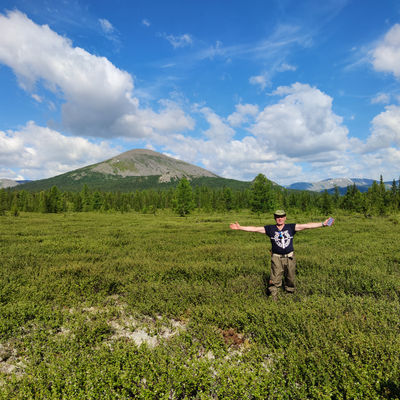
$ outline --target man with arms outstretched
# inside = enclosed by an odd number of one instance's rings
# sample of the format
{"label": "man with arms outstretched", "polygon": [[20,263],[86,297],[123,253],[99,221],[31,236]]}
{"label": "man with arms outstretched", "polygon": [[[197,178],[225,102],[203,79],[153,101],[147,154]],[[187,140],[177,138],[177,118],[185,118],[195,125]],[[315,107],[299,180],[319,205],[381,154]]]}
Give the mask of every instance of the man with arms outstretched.
{"label": "man with arms outstretched", "polygon": [[271,271],[269,283],[269,290],[273,299],[276,299],[279,290],[282,285],[282,281],[284,281],[284,290],[289,293],[294,293],[295,289],[295,282],[296,262],[293,245],[293,236],[299,231],[330,226],[334,221],[331,217],[322,222],[313,222],[302,224],[286,224],[286,213],[282,210],[277,210],[274,214],[276,224],[258,227],[254,226],[241,226],[238,222],[230,224],[230,228],[234,230],[240,230],[248,232],[253,232],[265,234],[270,238],[272,246],[271,253]]}

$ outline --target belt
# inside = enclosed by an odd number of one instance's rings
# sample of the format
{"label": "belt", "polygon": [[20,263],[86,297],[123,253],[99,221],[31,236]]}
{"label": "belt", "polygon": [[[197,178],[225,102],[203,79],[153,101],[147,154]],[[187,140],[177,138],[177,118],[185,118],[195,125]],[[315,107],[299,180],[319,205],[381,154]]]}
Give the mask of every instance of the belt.
{"label": "belt", "polygon": [[293,258],[294,254],[294,252],[289,252],[291,253],[283,254],[272,253],[272,257],[273,256],[281,258]]}

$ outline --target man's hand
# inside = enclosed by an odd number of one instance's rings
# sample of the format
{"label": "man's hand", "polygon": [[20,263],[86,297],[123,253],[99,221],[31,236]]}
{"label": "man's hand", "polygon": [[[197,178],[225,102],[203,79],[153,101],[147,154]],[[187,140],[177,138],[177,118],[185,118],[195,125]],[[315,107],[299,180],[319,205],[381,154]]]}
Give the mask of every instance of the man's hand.
{"label": "man's hand", "polygon": [[329,219],[328,217],[324,222],[314,222],[303,224],[296,224],[295,227],[295,231],[301,231],[307,229],[311,229],[325,227],[327,226]]}
{"label": "man's hand", "polygon": [[231,229],[236,230],[240,230],[240,226],[241,227],[238,222],[234,222],[236,223],[231,223],[230,226]]}
{"label": "man's hand", "polygon": [[328,222],[331,218],[330,217],[323,222],[323,226],[329,226],[333,225],[334,221],[335,221],[333,217],[332,220],[332,221],[330,225],[328,225]]}

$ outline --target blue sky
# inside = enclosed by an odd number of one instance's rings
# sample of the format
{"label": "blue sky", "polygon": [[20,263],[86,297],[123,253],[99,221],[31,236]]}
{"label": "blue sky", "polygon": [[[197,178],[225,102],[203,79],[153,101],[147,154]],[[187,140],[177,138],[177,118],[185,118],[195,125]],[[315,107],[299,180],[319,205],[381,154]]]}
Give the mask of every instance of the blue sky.
{"label": "blue sky", "polygon": [[259,172],[280,184],[342,177],[379,179],[381,174],[385,180],[398,179],[400,174],[400,3],[396,0],[375,1],[369,0],[310,0],[186,1],[116,0],[112,1],[54,0],[2,0],[0,11],[0,178],[21,179],[37,179],[49,177],[100,161],[135,148],[148,148],[203,167],[223,177],[251,181]]}

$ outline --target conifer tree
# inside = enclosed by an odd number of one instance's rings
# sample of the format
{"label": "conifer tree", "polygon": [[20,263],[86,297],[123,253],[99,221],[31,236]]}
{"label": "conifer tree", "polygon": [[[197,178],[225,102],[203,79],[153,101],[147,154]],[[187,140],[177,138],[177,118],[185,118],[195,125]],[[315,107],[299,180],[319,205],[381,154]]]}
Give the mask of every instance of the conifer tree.
{"label": "conifer tree", "polygon": [[233,208],[233,193],[231,188],[227,187],[226,186],[223,190],[224,207],[227,211],[231,211]]}
{"label": "conifer tree", "polygon": [[390,193],[390,199],[391,207],[393,210],[397,210],[398,208],[397,200],[398,192],[399,189],[397,187],[396,181],[397,180],[393,179],[391,188]]}
{"label": "conifer tree", "polygon": [[39,195],[39,212],[45,213],[49,212],[48,209],[48,201],[47,196],[45,191],[41,191]]}
{"label": "conifer tree", "polygon": [[275,207],[275,198],[271,182],[262,174],[258,174],[253,183],[251,189],[252,196],[251,199],[251,211],[259,214],[265,212],[272,211]]}
{"label": "conifer tree", "polygon": [[82,198],[80,193],[76,193],[74,197],[73,204],[73,211],[78,212],[84,211],[83,210],[83,205]]}
{"label": "conifer tree", "polygon": [[179,182],[175,191],[174,211],[180,216],[184,216],[188,214],[193,210],[195,206],[193,193],[192,188],[187,178],[183,177]]}
{"label": "conifer tree", "polygon": [[3,187],[0,191],[0,215],[5,215],[7,208],[7,202],[8,204],[7,197],[8,197],[7,194],[6,190]]}
{"label": "conifer tree", "polygon": [[47,212],[56,213],[63,210],[60,209],[62,208],[60,200],[61,198],[61,194],[57,187],[53,186],[47,196]]}
{"label": "conifer tree", "polygon": [[82,211],[87,212],[85,211],[90,211],[93,209],[92,205],[92,201],[91,194],[87,185],[88,184],[84,184],[84,185],[80,194],[81,194],[82,204]]}
{"label": "conifer tree", "polygon": [[329,191],[325,190],[322,195],[322,196],[320,200],[320,208],[323,213],[326,214],[326,215],[331,213],[332,211],[332,196],[327,192]]}

